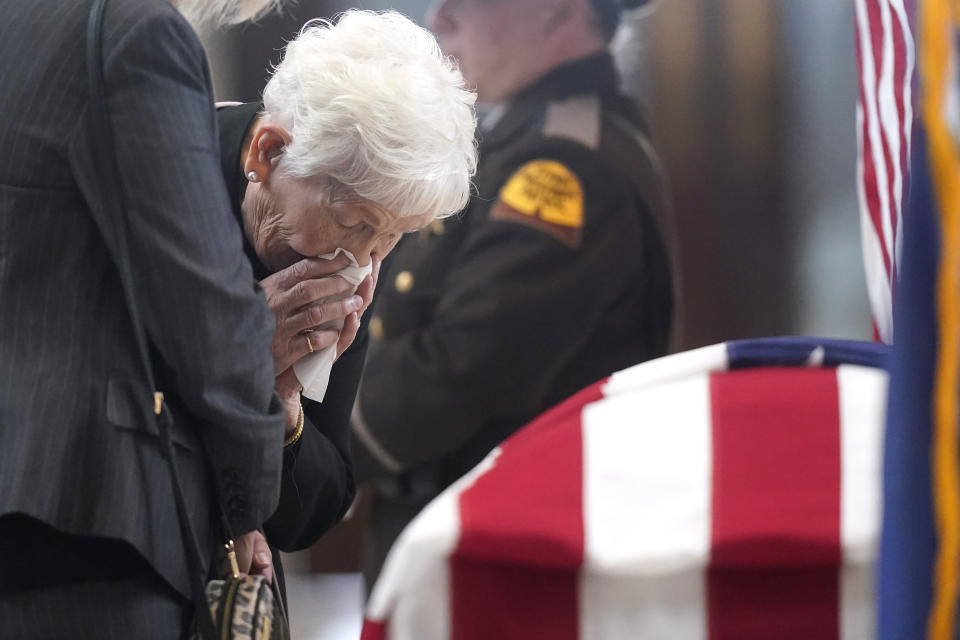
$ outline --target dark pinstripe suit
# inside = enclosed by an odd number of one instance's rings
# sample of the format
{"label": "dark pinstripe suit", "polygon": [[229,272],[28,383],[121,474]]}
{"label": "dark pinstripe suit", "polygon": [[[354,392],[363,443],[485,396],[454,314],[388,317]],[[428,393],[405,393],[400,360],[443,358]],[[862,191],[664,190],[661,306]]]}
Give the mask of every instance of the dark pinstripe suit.
{"label": "dark pinstripe suit", "polygon": [[[89,161],[92,140],[88,123],[84,43],[88,2],[73,0],[0,0],[4,36],[0,40],[0,357],[0,531],[6,514],[23,513],[65,532],[119,539],[135,547],[160,575],[184,595],[189,589],[167,471],[160,458],[149,390],[140,383],[131,328],[114,268],[89,211],[99,192]],[[107,101],[117,141],[121,185],[131,228],[129,241],[144,320],[158,366],[158,379],[178,417],[179,468],[199,539],[213,548],[213,491],[219,495],[235,534],[259,527],[275,508],[279,489],[284,416],[273,394],[273,368],[268,346],[274,324],[242,252],[240,232],[232,219],[220,169],[209,77],[201,45],[186,22],[163,0],[110,0],[105,17],[104,52]]]}

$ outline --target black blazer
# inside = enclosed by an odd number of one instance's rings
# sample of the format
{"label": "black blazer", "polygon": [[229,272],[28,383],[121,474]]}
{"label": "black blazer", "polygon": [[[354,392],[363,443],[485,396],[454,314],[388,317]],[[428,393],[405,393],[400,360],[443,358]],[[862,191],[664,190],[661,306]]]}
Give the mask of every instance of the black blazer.
{"label": "black blazer", "polygon": [[[0,76],[5,92],[0,104],[0,373],[0,515],[24,513],[66,532],[115,538],[129,542],[177,589],[190,593],[167,470],[160,456],[150,393],[140,378],[131,329],[116,271],[89,211],[101,193],[89,161],[91,146],[102,143],[90,135],[84,49],[88,2],[0,0],[5,35],[0,41]],[[105,17],[104,66],[106,99],[116,137],[120,184],[130,225],[131,259],[146,328],[158,367],[158,380],[179,419],[174,433],[187,503],[200,538],[211,549],[219,534],[211,525],[216,496],[224,506],[229,524],[236,535],[259,527],[276,508],[279,490],[284,412],[275,396],[270,341],[274,323],[242,252],[241,236],[230,214],[227,193],[220,172],[209,74],[201,45],[189,25],[167,2],[156,0],[110,0]]]}

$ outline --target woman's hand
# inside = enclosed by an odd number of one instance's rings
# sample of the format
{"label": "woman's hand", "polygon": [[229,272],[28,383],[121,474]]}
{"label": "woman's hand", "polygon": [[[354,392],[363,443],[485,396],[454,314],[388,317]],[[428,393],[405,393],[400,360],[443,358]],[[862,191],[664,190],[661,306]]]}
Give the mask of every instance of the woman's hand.
{"label": "woman's hand", "polygon": [[[261,285],[266,295],[268,304],[274,313],[276,326],[271,347],[274,359],[275,374],[279,375],[289,369],[293,363],[313,351],[320,350],[334,344],[338,344],[338,355],[351,343],[359,325],[356,314],[361,313],[372,297],[372,287],[368,299],[360,295],[349,295],[353,286],[342,278],[333,276],[339,271],[349,265],[349,260],[342,254],[333,259],[307,258],[262,280]],[[333,328],[315,328],[344,318],[344,331]],[[344,334],[348,332],[348,323],[353,333],[344,344]]]}
{"label": "woman's hand", "polygon": [[[380,257],[374,256],[371,274],[362,281],[354,295],[349,296],[351,285],[335,274],[349,264],[349,260],[342,254],[333,260],[314,258],[305,259],[260,281],[269,305],[274,313],[276,326],[271,347],[273,352],[276,378],[276,390],[284,405],[287,414],[285,438],[289,438],[295,431],[299,414],[302,388],[292,368],[293,363],[312,352],[337,343],[337,358],[353,343],[360,325],[360,317],[371,304],[381,265]],[[313,329],[317,326],[340,319],[344,320],[343,329]]]}
{"label": "woman's hand", "polygon": [[272,562],[272,555],[268,544],[263,534],[257,531],[253,541],[253,548],[252,559],[249,571],[249,575],[262,575],[268,582],[272,582],[274,578],[274,568]]}
{"label": "woman's hand", "polygon": [[[240,575],[261,575],[272,582],[274,574],[271,552],[264,536],[260,531],[255,530],[235,538],[234,545]],[[223,577],[229,577],[231,573],[229,562],[223,557],[222,564],[222,573]]]}

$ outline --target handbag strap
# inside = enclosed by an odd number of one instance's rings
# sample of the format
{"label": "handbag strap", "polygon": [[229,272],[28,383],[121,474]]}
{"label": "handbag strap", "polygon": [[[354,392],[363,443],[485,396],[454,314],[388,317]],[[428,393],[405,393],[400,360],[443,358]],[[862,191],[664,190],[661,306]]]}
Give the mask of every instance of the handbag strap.
{"label": "handbag strap", "polygon": [[[103,16],[107,0],[93,0],[87,23],[87,62],[89,89],[89,99],[93,139],[100,143],[91,145],[92,164],[97,177],[100,201],[98,206],[91,203],[90,209],[117,268],[133,329],[140,362],[149,388],[157,390],[144,327],[141,318],[130,264],[127,240],[129,233],[129,221],[126,217],[118,179],[119,175],[112,128],[108,118],[105,98],[102,57]],[[154,391],[154,412],[159,429],[162,454],[167,463],[176,505],[179,527],[187,561],[196,618],[201,636],[209,640],[216,640],[215,628],[206,599],[201,557],[197,540],[186,508],[178,472],[170,433],[171,415],[163,400],[163,393]]]}

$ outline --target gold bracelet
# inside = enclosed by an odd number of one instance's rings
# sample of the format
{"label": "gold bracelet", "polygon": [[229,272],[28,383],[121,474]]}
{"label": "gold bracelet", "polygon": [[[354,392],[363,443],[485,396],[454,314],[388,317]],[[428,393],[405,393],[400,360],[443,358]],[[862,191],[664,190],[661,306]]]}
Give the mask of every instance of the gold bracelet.
{"label": "gold bracelet", "polygon": [[285,448],[294,445],[302,436],[304,428],[304,412],[301,404],[299,409],[295,433],[285,440],[284,445]]}

